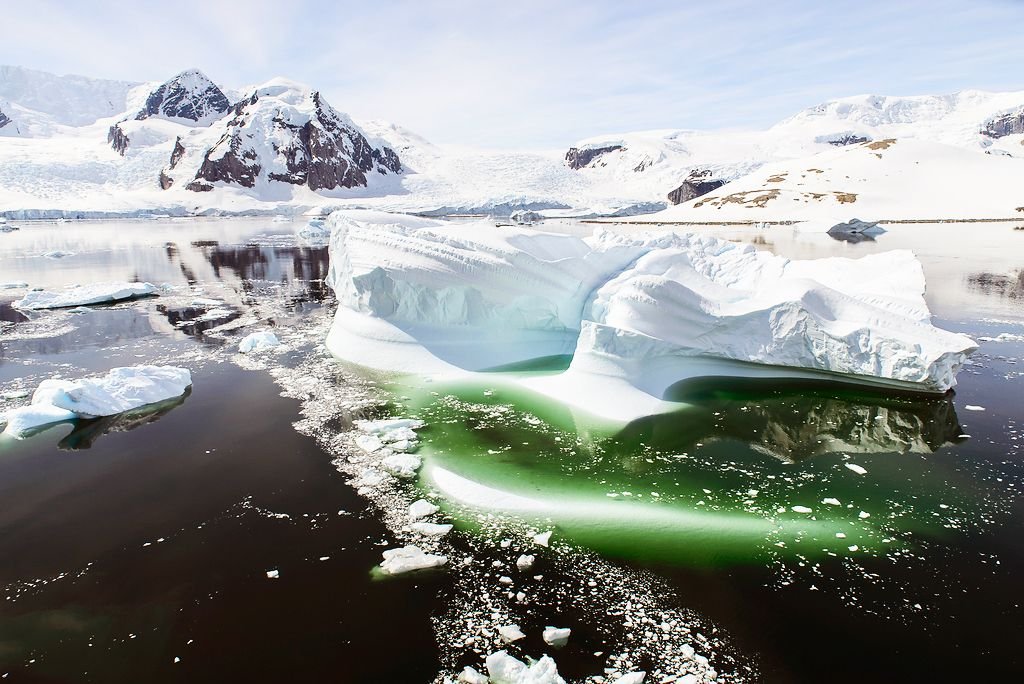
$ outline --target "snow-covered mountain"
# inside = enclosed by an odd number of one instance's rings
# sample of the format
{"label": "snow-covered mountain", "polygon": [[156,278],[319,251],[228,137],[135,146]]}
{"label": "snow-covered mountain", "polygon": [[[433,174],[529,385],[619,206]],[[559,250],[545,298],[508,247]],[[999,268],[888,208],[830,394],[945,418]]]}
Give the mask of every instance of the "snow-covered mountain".
{"label": "snow-covered mountain", "polygon": [[[875,183],[890,182],[900,164],[910,187],[922,165],[950,183],[979,199],[997,192],[1000,202],[968,213],[1024,206],[1024,199],[1011,198],[1024,156],[1024,94],[968,91],[946,96],[900,97],[860,96],[832,101],[803,111],[766,130],[742,131],[659,130],[589,138],[560,150],[516,151],[437,145],[398,125],[377,121],[356,122],[326,102],[318,91],[280,78],[238,91],[216,84],[198,70],[188,70],[166,81],[140,84],[55,76],[13,67],[0,67],[0,211],[10,216],[81,215],[151,212],[166,213],[320,211],[342,207],[425,213],[507,213],[519,209],[541,210],[551,215],[624,215],[656,211],[677,203],[699,221],[713,208],[718,221],[735,214],[745,220],[791,220],[803,212],[800,200],[765,204],[781,209],[773,214],[737,201],[699,203],[702,197],[726,197],[759,190],[778,172],[789,179],[773,189],[811,194],[857,193],[860,218],[872,218],[870,198],[886,195]],[[899,146],[878,166],[859,168],[859,153],[838,154],[889,139],[933,144]],[[814,184],[799,178],[803,169],[822,169]],[[813,199],[813,206],[844,211],[848,208]]]}

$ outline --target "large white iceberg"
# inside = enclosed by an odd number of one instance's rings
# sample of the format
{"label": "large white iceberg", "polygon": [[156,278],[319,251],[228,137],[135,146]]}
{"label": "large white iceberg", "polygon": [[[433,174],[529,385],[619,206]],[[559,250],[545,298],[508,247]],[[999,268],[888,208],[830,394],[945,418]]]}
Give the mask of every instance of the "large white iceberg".
{"label": "large white iceberg", "polygon": [[184,368],[165,366],[143,366],[114,368],[104,376],[74,380],[56,379],[45,379],[34,392],[30,405],[7,411],[5,432],[19,438],[32,430],[54,423],[79,418],[94,418],[119,414],[181,396],[192,385],[190,372]]}
{"label": "large white iceberg", "polygon": [[672,385],[695,377],[726,376],[827,379],[942,394],[954,385],[957,371],[976,346],[969,338],[933,327],[924,297],[925,281],[921,265],[910,251],[896,251],[855,259],[836,258],[798,261],[707,236],[666,232],[625,235],[599,231],[587,239],[483,222],[451,224],[394,218],[392,223],[363,223],[337,212],[334,216],[329,280],[341,303],[327,345],[339,357],[374,369],[454,376],[553,355],[573,354],[567,372],[523,381],[532,388],[604,416],[625,419],[661,410]]}
{"label": "large white iceberg", "polygon": [[156,294],[157,289],[153,284],[121,281],[88,284],[72,287],[65,290],[51,291],[42,290],[29,292],[23,297],[13,302],[13,307],[25,310],[63,308],[113,302]]}

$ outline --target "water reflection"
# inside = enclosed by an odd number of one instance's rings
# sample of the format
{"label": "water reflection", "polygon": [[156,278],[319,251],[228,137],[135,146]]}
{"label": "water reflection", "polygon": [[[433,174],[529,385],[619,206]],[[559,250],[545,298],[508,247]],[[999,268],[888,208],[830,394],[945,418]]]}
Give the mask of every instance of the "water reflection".
{"label": "water reflection", "polygon": [[63,438],[58,445],[62,450],[81,450],[91,448],[100,437],[112,432],[127,432],[158,421],[171,411],[184,403],[191,393],[190,386],[182,396],[166,401],[148,405],[137,410],[96,419],[76,421],[73,431]]}
{"label": "water reflection", "polygon": [[967,282],[970,288],[985,294],[1016,299],[1024,298],[1024,269],[1018,269],[1009,275],[1000,273],[982,272],[967,274]]}

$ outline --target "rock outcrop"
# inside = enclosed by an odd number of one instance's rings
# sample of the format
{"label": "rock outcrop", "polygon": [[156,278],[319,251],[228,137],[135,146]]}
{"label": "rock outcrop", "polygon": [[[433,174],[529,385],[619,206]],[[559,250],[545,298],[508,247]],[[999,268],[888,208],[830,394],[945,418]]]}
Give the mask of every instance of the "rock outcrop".
{"label": "rock outcrop", "polygon": [[579,170],[588,166],[601,156],[611,152],[623,150],[624,146],[617,144],[595,147],[583,146],[585,147],[573,147],[568,150],[565,156],[566,163],[569,167],[575,170]]}
{"label": "rock outcrop", "polygon": [[111,126],[108,130],[107,141],[115,151],[123,157],[126,152],[130,142],[127,135],[118,123]]}
{"label": "rock outcrop", "polygon": [[872,141],[872,138],[863,135],[859,135],[852,133],[845,133],[828,136],[824,136],[818,139],[817,142],[823,142],[836,147],[866,143]]}
{"label": "rock outcrop", "polygon": [[0,129],[6,126],[12,122],[12,119],[1,110],[0,111]]}
{"label": "rock outcrop", "polygon": [[401,173],[402,167],[398,154],[386,146],[372,144],[361,130],[346,116],[336,111],[315,91],[307,92],[291,84],[282,85],[272,82],[235,105],[223,136],[206,154],[195,178],[186,188],[197,191],[209,190],[216,181],[252,188],[260,177],[270,181],[305,186],[312,190],[326,190],[367,186],[367,173]]}
{"label": "rock outcrop", "polygon": [[174,120],[182,120],[204,124],[208,124],[226,114],[231,107],[231,103],[221,90],[211,80],[198,70],[188,70],[177,75],[150,93],[143,108],[136,116],[136,121],[156,116]]}
{"label": "rock outcrop", "polygon": [[1014,112],[1010,112],[986,121],[981,131],[981,134],[992,138],[999,138],[1010,135],[1020,134],[1024,134],[1024,108]]}
{"label": "rock outcrop", "polygon": [[668,193],[667,197],[672,204],[680,204],[713,191],[725,184],[724,180],[713,178],[711,170],[706,169],[694,169],[680,186]]}

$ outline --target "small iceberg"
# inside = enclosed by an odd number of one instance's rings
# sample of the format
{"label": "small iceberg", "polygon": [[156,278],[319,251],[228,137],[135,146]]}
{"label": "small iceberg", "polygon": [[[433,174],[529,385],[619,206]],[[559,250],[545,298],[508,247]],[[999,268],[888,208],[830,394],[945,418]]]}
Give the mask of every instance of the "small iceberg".
{"label": "small iceberg", "polygon": [[12,305],[17,309],[28,310],[66,308],[96,304],[110,303],[153,295],[157,294],[157,287],[148,282],[136,283],[121,281],[89,284],[76,286],[62,291],[51,291],[43,290],[30,292],[20,299],[14,301]]}
{"label": "small iceberg", "polygon": [[248,334],[240,340],[238,347],[240,353],[256,353],[270,350],[281,346],[281,343],[274,333],[269,331],[259,331]]}
{"label": "small iceberg", "polygon": [[114,368],[104,376],[75,380],[53,379],[44,380],[34,392],[30,405],[7,411],[5,433],[19,439],[40,428],[56,423],[80,418],[87,419],[116,415],[183,396],[192,383],[190,372],[184,368],[165,366],[137,366]]}
{"label": "small iceberg", "polygon": [[445,565],[448,560],[446,556],[426,553],[417,546],[410,545],[404,547],[386,550],[382,554],[384,559],[380,566],[381,570],[387,575],[396,575],[418,570],[439,567]]}
{"label": "small iceberg", "polygon": [[566,684],[565,680],[558,674],[556,663],[552,658],[546,655],[528,665],[512,656],[507,651],[501,650],[489,655],[485,661],[486,668],[492,684]]}

